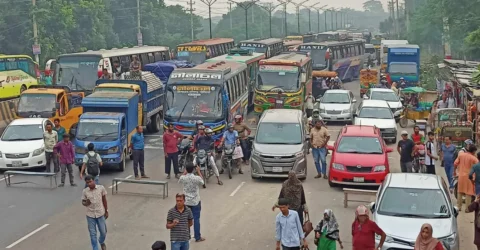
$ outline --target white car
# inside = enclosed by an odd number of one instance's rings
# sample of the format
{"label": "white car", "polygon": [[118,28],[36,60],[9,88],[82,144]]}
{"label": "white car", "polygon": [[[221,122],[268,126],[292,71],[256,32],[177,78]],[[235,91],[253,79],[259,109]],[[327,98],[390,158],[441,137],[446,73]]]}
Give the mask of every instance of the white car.
{"label": "white car", "polygon": [[374,100],[364,100],[358,107],[355,117],[354,124],[357,125],[366,125],[375,126],[379,128],[383,139],[391,141],[392,143],[396,143],[397,137],[397,128],[395,120],[392,112],[389,105],[386,101]]}
{"label": "white car", "polygon": [[370,88],[366,93],[363,98],[366,100],[379,100],[386,101],[389,105],[396,120],[398,121],[400,117],[403,107],[402,103],[399,97],[398,96],[393,90],[384,88]]}
{"label": "white car", "polygon": [[44,143],[43,134],[46,129],[47,124],[52,124],[47,118],[26,118],[22,119],[16,119],[9,124],[4,131],[0,139],[0,169],[6,170],[11,169],[27,169],[43,167],[46,165],[46,161]]}
{"label": "white car", "polygon": [[333,89],[326,91],[317,104],[320,112],[320,115],[324,121],[339,121],[352,122],[353,124],[353,119],[355,110],[355,106],[356,100],[352,92],[348,90],[338,89]]}

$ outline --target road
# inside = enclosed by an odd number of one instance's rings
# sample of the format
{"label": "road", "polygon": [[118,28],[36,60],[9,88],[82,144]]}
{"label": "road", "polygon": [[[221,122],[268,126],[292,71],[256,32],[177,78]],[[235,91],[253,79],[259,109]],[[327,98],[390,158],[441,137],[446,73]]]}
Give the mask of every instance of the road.
{"label": "road", "polygon": [[[66,187],[48,190],[48,178],[34,177],[32,181],[39,184],[23,184],[7,188],[0,182],[0,238],[0,248],[17,249],[36,249],[43,250],[60,249],[79,250],[90,249],[88,233],[85,216],[85,210],[80,201],[82,187]],[[211,180],[206,189],[201,189],[202,209],[202,234],[207,240],[201,243],[191,243],[191,249],[202,250],[233,249],[237,250],[266,249],[274,249],[274,223],[277,212],[272,212],[271,208],[278,196],[282,180],[251,180],[250,170],[246,170],[244,175],[235,174],[231,180],[223,175],[224,186],[219,186]],[[165,199],[141,195],[123,193],[113,196],[109,193],[108,198],[110,217],[107,221],[108,229],[107,243],[108,249],[123,250],[150,249],[151,244],[157,240],[169,241],[169,232],[165,228],[166,216],[169,209],[175,205],[175,193],[182,193],[182,187],[172,178],[169,182],[169,197]],[[315,225],[321,219],[324,209],[332,208],[340,225],[341,237],[347,250],[351,250],[351,223],[354,218],[354,208],[358,203],[349,204],[349,208],[343,208],[343,195],[340,188],[330,188],[326,180],[313,178],[315,169],[311,156],[308,156],[308,177],[304,184],[312,221]],[[146,172],[152,179],[165,180],[161,134],[146,135]],[[458,218],[461,249],[473,249],[473,215],[461,212]],[[146,194],[153,194],[161,192],[161,187],[123,183],[118,185],[121,192],[132,192]],[[99,181],[107,187],[111,187],[111,180],[116,177],[131,177],[133,171],[130,162],[126,172],[103,171]],[[398,152],[394,151],[389,158],[392,172],[400,172]],[[344,85],[351,90],[360,101],[358,80]],[[342,124],[328,124],[333,141]],[[31,178],[14,176],[12,180],[27,180]],[[437,167],[437,173],[445,176],[443,168]],[[314,249],[313,238],[309,236],[310,249]],[[76,168],[76,182],[82,184]],[[409,132],[413,129],[410,123]]]}

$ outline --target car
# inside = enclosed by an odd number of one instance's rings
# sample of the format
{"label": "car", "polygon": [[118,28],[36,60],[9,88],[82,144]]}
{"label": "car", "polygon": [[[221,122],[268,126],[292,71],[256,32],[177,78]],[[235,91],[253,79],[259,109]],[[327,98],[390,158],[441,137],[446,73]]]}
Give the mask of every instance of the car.
{"label": "car", "polygon": [[316,104],[321,116],[324,121],[342,121],[352,123],[354,119],[355,106],[357,101],[354,96],[352,92],[348,90],[338,89],[333,89],[326,91]]}
{"label": "car", "polygon": [[[437,175],[414,173],[392,173],[387,175],[384,181],[378,190],[376,201],[370,204],[372,215],[372,219],[387,235],[386,240],[383,246],[382,250],[393,249],[414,249],[415,242],[419,231],[424,222],[433,225],[433,237],[440,240],[452,250],[459,250],[459,238],[457,224],[458,209],[452,204],[452,198],[447,185],[443,178]],[[377,235],[376,242],[378,245],[380,239]]]}
{"label": "car", "polygon": [[381,137],[385,140],[390,141],[395,144],[397,140],[397,127],[396,122],[392,113],[390,107],[386,101],[374,100],[364,100],[358,107],[355,116],[354,125],[366,125],[377,126],[381,132]]}
{"label": "car", "polygon": [[403,105],[400,98],[394,91],[390,89],[380,88],[370,88],[366,93],[363,98],[366,100],[380,100],[387,101],[397,122],[399,121],[401,113],[402,113],[403,109]]}
{"label": "car", "polygon": [[254,179],[265,177],[284,178],[288,177],[288,172],[292,170],[296,171],[298,179],[305,179],[307,176],[307,161],[306,156],[308,153],[309,138],[306,132],[307,130],[306,118],[301,110],[287,109],[270,109],[264,111],[258,123],[256,135],[253,141],[252,156],[250,161],[251,171],[251,177]]}
{"label": "car", "polygon": [[5,170],[15,170],[38,168],[46,166],[46,161],[43,134],[46,129],[46,125],[49,124],[53,125],[51,121],[45,118],[26,118],[22,119],[17,119],[11,122],[5,129],[0,139],[0,169]]}
{"label": "car", "polygon": [[331,160],[329,166],[328,182],[331,188],[340,184],[347,185],[378,186],[383,182],[385,177],[390,171],[388,159],[388,153],[392,152],[393,148],[388,148],[381,136],[380,129],[374,126],[356,125],[347,125],[340,130],[338,137],[333,146],[326,146],[332,153]]}

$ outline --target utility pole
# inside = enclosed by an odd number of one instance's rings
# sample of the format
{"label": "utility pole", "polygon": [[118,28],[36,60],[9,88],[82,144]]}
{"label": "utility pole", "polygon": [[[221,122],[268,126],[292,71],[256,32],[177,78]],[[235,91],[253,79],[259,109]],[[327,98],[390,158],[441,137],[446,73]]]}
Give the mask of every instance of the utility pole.
{"label": "utility pole", "polygon": [[248,9],[252,7],[256,2],[261,1],[259,0],[253,0],[246,2],[238,2],[231,0],[230,1],[237,4],[237,6],[241,7],[245,12],[245,26],[246,24],[245,30],[246,40],[248,40]]}
{"label": "utility pole", "polygon": [[[140,5],[140,0],[137,0],[137,44],[138,46],[142,46],[143,44],[143,38],[141,30],[141,26]],[[34,1],[36,0],[32,0]]]}
{"label": "utility pole", "polygon": [[299,3],[290,2],[296,7],[297,23],[297,31],[299,35],[301,34],[300,29],[300,16],[299,14],[300,10],[300,6],[301,6],[305,3],[311,0],[305,0]]}
{"label": "utility pole", "polygon": [[308,10],[308,14],[309,24],[309,28],[308,32],[311,32],[312,31],[311,22],[311,9],[318,5],[319,4],[321,3],[319,2],[317,2],[317,3],[310,6],[303,6],[306,7]]}
{"label": "utility pole", "polygon": [[[309,6],[317,11],[317,23],[318,27],[317,28],[317,32],[320,32],[320,10],[322,10],[326,7],[328,6],[326,5],[325,5],[321,7],[314,7],[318,4],[315,4],[311,6]],[[326,26],[326,17],[325,19],[325,28]],[[324,13],[325,15],[325,12]]]}
{"label": "utility pole", "polygon": [[324,25],[325,29],[324,30],[326,33],[328,31],[327,20],[327,13],[328,15],[327,11],[329,10],[325,10],[324,13],[324,20],[325,18],[324,22],[325,20]]}
{"label": "utility pole", "polygon": [[335,30],[338,30],[338,12],[340,11],[335,11]]}
{"label": "utility pole", "polygon": [[[38,47],[38,30],[35,13],[35,10],[34,10],[33,15],[33,29],[34,47]],[[35,60],[39,65],[39,57],[38,53],[34,51],[35,56]],[[36,0],[32,0],[32,1],[33,8],[35,9],[36,4]]]}
{"label": "utility pole", "polygon": [[211,10],[211,6],[216,2],[218,1],[216,0],[199,0],[203,3],[208,6],[209,20],[209,28],[210,38],[213,38],[212,33],[212,27]]}
{"label": "utility pole", "polygon": [[396,0],[396,4],[397,14],[396,19],[397,35],[398,39],[400,38],[400,34],[399,19],[399,5],[398,0]]}
{"label": "utility pole", "polygon": [[232,2],[229,2],[229,11],[230,23],[230,27],[232,35],[233,37],[233,28],[232,13]]}
{"label": "utility pole", "polygon": [[331,31],[334,31],[334,25],[333,27],[334,23],[333,18],[334,13],[332,13],[336,10],[332,8],[331,10],[330,8],[331,18]]}
{"label": "utility pole", "polygon": [[190,0],[190,1],[186,3],[188,3],[190,7],[188,11],[190,12],[191,30],[191,40],[193,41],[195,40],[194,33],[194,23],[193,16],[194,18],[193,11],[195,11],[195,9],[193,9],[193,4],[194,4],[196,3],[192,1],[194,0]]}
{"label": "utility pole", "polygon": [[267,11],[269,14],[269,30],[270,38],[272,38],[272,14],[275,9],[279,6],[282,5],[281,3],[277,5],[273,5],[273,3],[265,3],[262,5],[257,5]]}
{"label": "utility pole", "polygon": [[285,33],[285,37],[289,36],[288,35],[287,26],[287,7],[288,3],[290,3],[293,1],[291,0],[276,0],[278,1],[282,4],[284,5],[284,21]]}

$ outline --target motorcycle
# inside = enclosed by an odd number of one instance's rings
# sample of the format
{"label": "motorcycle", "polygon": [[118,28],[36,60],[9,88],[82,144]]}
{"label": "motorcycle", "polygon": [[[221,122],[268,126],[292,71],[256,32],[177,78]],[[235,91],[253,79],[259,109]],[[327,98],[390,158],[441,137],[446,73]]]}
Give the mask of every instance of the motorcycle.
{"label": "motorcycle", "polygon": [[415,174],[416,173],[427,173],[426,169],[425,160],[425,145],[421,144],[416,146],[420,148],[419,149],[417,152],[417,153],[414,158],[414,162],[413,166]]}
{"label": "motorcycle", "polygon": [[210,165],[209,156],[212,153],[210,152],[205,151],[207,150],[202,149],[197,152],[196,156],[198,164],[200,167],[200,171],[201,171],[204,182],[204,183],[203,187],[206,188],[206,185],[210,177],[214,175],[213,172],[213,171]]}
{"label": "motorcycle", "polygon": [[237,161],[233,159],[234,152],[235,150],[235,146],[233,145],[225,145],[223,148],[223,160],[222,165],[227,172],[230,180],[231,178],[232,180],[232,173],[234,166],[234,164],[236,168],[237,162]]}
{"label": "motorcycle", "polygon": [[186,167],[186,163],[189,161],[191,162],[193,159],[192,149],[193,150],[192,144],[192,140],[188,138],[184,138],[180,143],[178,146],[179,152],[178,158],[178,162],[179,172],[183,173]]}

